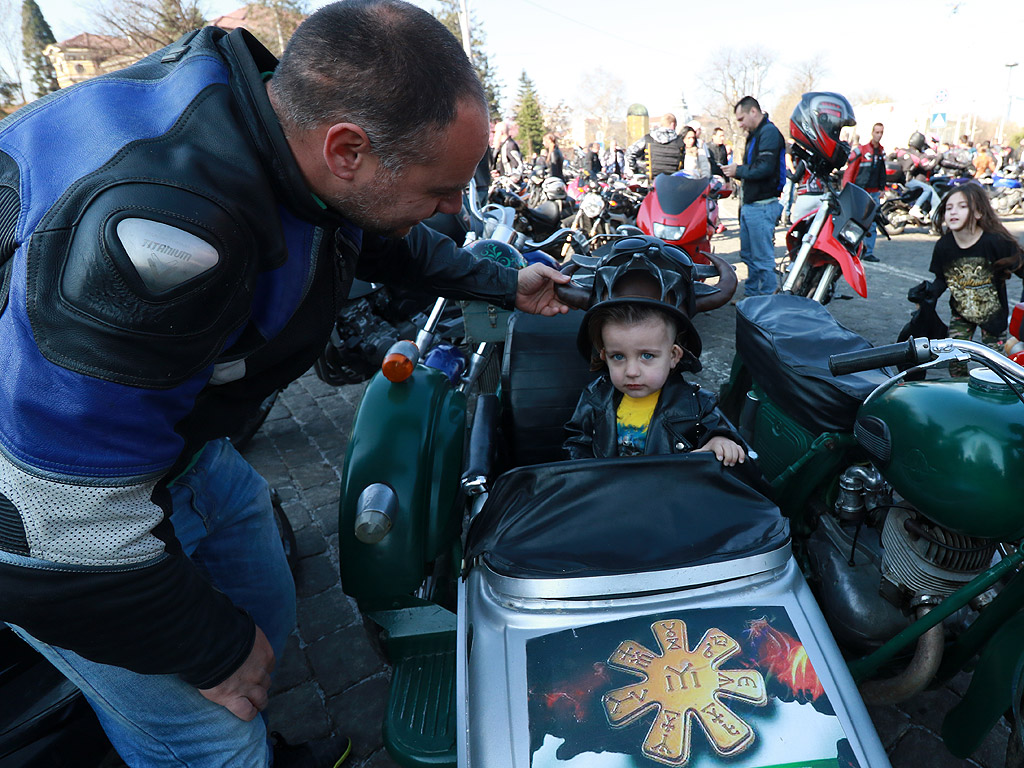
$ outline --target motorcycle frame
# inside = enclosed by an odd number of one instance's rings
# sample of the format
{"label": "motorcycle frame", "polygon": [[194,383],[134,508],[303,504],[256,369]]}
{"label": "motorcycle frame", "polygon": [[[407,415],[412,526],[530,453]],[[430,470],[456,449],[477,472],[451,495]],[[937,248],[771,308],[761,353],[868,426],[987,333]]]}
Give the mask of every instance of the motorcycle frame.
{"label": "motorcycle frame", "polygon": [[[834,193],[830,188],[825,199],[814,214],[811,223],[803,237],[797,254],[788,272],[782,288],[782,293],[791,293],[804,269],[825,264],[825,271],[816,286],[812,298],[821,304],[832,284],[837,278],[840,271],[847,283],[862,297],[867,297],[866,275],[859,258],[863,245],[858,243],[857,253],[853,254],[835,238],[833,218]],[[800,222],[795,222],[790,231],[794,231]]]}

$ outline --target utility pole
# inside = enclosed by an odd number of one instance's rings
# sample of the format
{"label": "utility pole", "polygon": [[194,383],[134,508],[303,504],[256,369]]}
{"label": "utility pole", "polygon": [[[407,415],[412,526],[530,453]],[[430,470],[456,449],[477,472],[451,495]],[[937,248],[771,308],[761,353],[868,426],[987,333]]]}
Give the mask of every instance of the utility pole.
{"label": "utility pole", "polygon": [[1008,105],[1005,116],[1001,118],[999,127],[997,140],[1000,145],[1004,140],[1004,128],[1006,123],[1009,122],[1013,102],[1012,87],[1011,88],[1013,70],[1018,66],[1017,62],[1009,64],[1004,64],[1008,71],[1007,86]]}
{"label": "utility pole", "polygon": [[467,0],[459,0],[459,21],[464,50],[471,63],[473,62],[473,58],[470,39],[470,24]]}

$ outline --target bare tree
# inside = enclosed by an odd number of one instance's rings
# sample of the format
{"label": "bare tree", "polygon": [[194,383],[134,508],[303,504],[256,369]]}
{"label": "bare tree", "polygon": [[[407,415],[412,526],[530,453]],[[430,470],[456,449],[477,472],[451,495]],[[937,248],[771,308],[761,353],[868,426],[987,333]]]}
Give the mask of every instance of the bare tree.
{"label": "bare tree", "polygon": [[776,103],[773,110],[775,117],[773,121],[788,138],[789,119],[793,110],[799,102],[803,94],[817,90],[818,84],[827,73],[826,69],[819,59],[810,59],[796,65],[793,69],[785,91]]}
{"label": "bare tree", "polygon": [[713,64],[698,77],[707,97],[706,108],[707,113],[726,128],[727,134],[731,133],[734,145],[741,133],[734,115],[734,106],[743,96],[751,95],[761,102],[771,91],[765,86],[768,73],[775,60],[775,54],[759,46],[737,49],[731,48],[720,51]]}
{"label": "bare tree", "polygon": [[568,134],[571,129],[572,117],[572,109],[563,101],[559,101],[556,105],[552,106],[542,105],[544,117],[544,122],[548,129],[560,139]]}
{"label": "bare tree", "polygon": [[0,106],[6,106],[12,103],[23,103],[25,99],[20,65],[21,57],[20,3],[15,0],[0,0],[0,86],[4,91],[5,97],[0,99]]}
{"label": "bare tree", "polygon": [[577,90],[574,107],[595,120],[599,130],[607,136],[613,124],[624,121],[627,105],[624,82],[603,68],[598,68],[581,77]]}
{"label": "bare tree", "polygon": [[174,42],[186,33],[204,26],[206,21],[198,0],[99,0],[93,11],[100,24],[102,33],[128,40],[132,53],[148,54]]}

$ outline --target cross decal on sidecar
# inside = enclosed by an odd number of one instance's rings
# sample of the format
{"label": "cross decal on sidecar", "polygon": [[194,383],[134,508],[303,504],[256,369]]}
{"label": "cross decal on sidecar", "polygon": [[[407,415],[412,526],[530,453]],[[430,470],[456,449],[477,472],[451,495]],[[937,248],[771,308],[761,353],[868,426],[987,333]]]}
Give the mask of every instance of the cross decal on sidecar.
{"label": "cross decal on sidecar", "polygon": [[740,643],[717,628],[708,629],[692,652],[688,647],[686,623],[680,620],[666,620],[653,623],[651,629],[659,644],[660,653],[653,652],[641,644],[631,640],[623,641],[611,655],[608,662],[611,666],[644,678],[642,682],[615,689],[603,695],[602,700],[609,723],[614,727],[625,727],[647,712],[656,709],[657,715],[643,743],[642,753],[650,759],[672,766],[684,766],[690,758],[692,719],[698,719],[716,752],[723,756],[735,755],[745,750],[754,742],[754,730],[720,701],[724,695],[760,706],[767,704],[766,688],[761,672],[749,669],[722,669],[720,665],[740,651]]}

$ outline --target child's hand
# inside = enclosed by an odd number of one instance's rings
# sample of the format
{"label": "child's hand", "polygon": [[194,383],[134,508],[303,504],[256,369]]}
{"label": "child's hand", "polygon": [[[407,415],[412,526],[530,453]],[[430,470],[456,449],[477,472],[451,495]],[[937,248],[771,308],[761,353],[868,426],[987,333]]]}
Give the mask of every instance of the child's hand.
{"label": "child's hand", "polygon": [[746,454],[740,445],[728,438],[721,436],[715,436],[708,441],[704,446],[694,452],[710,451],[713,452],[718,460],[722,462],[726,466],[733,466],[737,463],[745,463]]}

